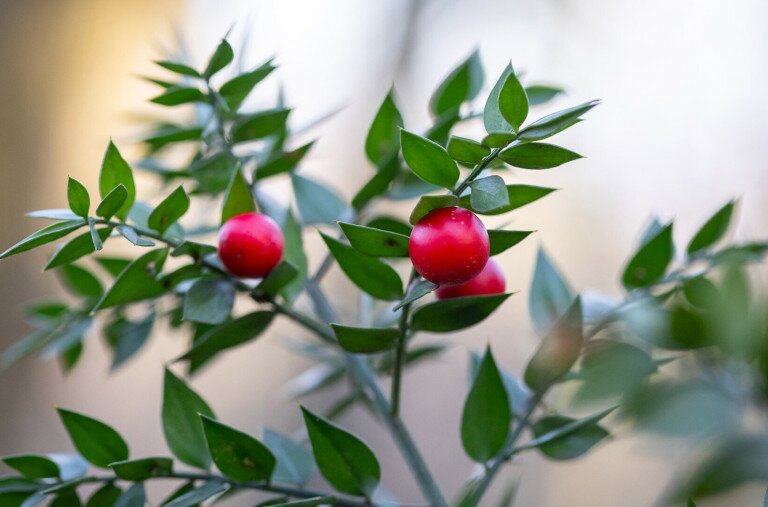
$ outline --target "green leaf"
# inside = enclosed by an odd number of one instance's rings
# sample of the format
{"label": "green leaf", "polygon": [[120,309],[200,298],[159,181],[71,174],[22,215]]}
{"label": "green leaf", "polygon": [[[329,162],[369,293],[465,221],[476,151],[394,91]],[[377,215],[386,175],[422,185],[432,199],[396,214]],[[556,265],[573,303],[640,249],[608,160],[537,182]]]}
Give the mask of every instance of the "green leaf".
{"label": "green leaf", "polygon": [[296,202],[303,223],[307,225],[324,223],[329,224],[344,218],[348,210],[347,205],[336,193],[318,182],[296,174],[291,174],[291,179],[293,186]]}
{"label": "green leaf", "polygon": [[232,130],[232,142],[237,143],[256,140],[275,134],[285,128],[286,123],[290,110],[279,108],[277,109],[267,110],[244,116],[235,123]]}
{"label": "green leaf", "polygon": [[553,113],[538,120],[530,124],[519,133],[518,139],[528,141],[534,141],[544,139],[552,136],[562,131],[579,122],[581,116],[600,103],[597,99],[570,108]]}
{"label": "green leaf", "polygon": [[162,234],[173,224],[179,220],[186,212],[189,208],[190,204],[190,200],[181,184],[154,209],[148,218],[148,226]]}
{"label": "green leaf", "polygon": [[410,236],[412,229],[410,225],[399,219],[384,215],[373,218],[367,222],[366,226],[378,229],[386,230],[408,236]]}
{"label": "green leaf", "polygon": [[291,263],[298,270],[298,274],[283,290],[283,295],[288,302],[292,301],[299,293],[303,288],[307,275],[308,265],[306,255],[303,248],[303,239],[301,227],[294,215],[292,209],[289,208],[280,222],[285,239],[284,250],[284,260]]}
{"label": "green leaf", "polygon": [[414,284],[411,288],[404,299],[399,302],[392,310],[395,311],[419,299],[436,290],[439,286],[427,280],[421,280]]}
{"label": "green leaf", "polygon": [[528,364],[524,376],[525,383],[534,391],[543,392],[552,384],[563,378],[569,371],[578,358],[583,344],[583,332],[582,313],[580,299],[576,298],[568,310],[543,339],[541,344]]}
{"label": "green leaf", "polygon": [[697,507],[697,505],[690,497],[687,502],[687,507]]}
{"label": "green leaf", "polygon": [[480,211],[471,207],[471,196],[467,195],[462,197],[460,201],[460,205],[480,214],[487,215],[496,215],[503,214],[526,205],[544,197],[556,189],[551,188],[526,185],[517,185],[513,184],[506,187],[509,201],[507,205],[497,209],[489,211]]}
{"label": "green leaf", "polygon": [[359,190],[352,200],[352,204],[356,210],[360,210],[374,198],[386,192],[401,171],[401,165],[398,153],[393,153],[390,157],[382,160],[375,175]]}
{"label": "green leaf", "polygon": [[253,291],[256,294],[263,294],[271,296],[275,296],[297,277],[299,273],[298,269],[289,262],[284,260],[265,277]]}
{"label": "green leaf", "polygon": [[173,106],[195,102],[206,102],[206,97],[197,87],[173,86],[168,88],[161,94],[149,100],[157,105]]}
{"label": "green leaf", "polygon": [[276,482],[285,482],[298,485],[303,485],[309,478],[315,468],[315,463],[312,454],[304,447],[288,437],[267,428],[264,430],[263,441],[277,459],[277,464],[272,475],[272,480]]}
{"label": "green leaf", "polygon": [[527,169],[547,169],[559,166],[563,164],[583,157],[576,153],[561,147],[551,144],[532,142],[513,146],[501,152],[499,156],[505,162],[515,167]]}
{"label": "green leaf", "polygon": [[530,443],[526,444],[525,448],[536,448],[549,458],[557,460],[568,460],[577,458],[583,455],[602,440],[609,436],[609,432],[597,424],[614,409],[610,409],[580,420],[557,415],[546,416],[536,421],[531,427],[535,437]]}
{"label": "green leaf", "polygon": [[499,254],[514,246],[522,241],[535,231],[514,231],[494,229],[489,229],[488,231],[490,243],[490,255],[494,256]]}
{"label": "green leaf", "polygon": [[76,220],[81,218],[69,209],[62,209],[49,209],[32,211],[25,214],[28,217],[55,220]]}
{"label": "green leaf", "polygon": [[224,39],[219,44],[210,59],[203,74],[206,79],[208,79],[228,65],[234,59],[234,53],[230,44]]}
{"label": "green leaf", "polygon": [[509,77],[515,74],[512,65],[508,64],[495,84],[488,97],[484,108],[483,117],[484,127],[489,134],[498,133],[512,133],[516,131],[504,117],[501,112],[499,106],[501,93],[503,88]]}
{"label": "green leaf", "polygon": [[119,184],[108,192],[96,208],[96,214],[106,220],[108,220],[122,209],[128,197],[128,192],[125,186],[121,184]]}
{"label": "green leaf", "polygon": [[256,208],[251,189],[245,178],[240,170],[235,170],[233,173],[225,195],[222,211],[221,220],[222,225],[231,218],[242,213],[255,212]]}
{"label": "green leaf", "polygon": [[112,286],[104,295],[93,310],[98,310],[122,304],[156,297],[167,292],[167,287],[157,279],[157,274],[161,271],[167,255],[167,249],[156,249],[146,253],[129,264],[119,275]]}
{"label": "green leaf", "polygon": [[231,79],[221,86],[219,92],[226,102],[231,111],[236,111],[247,97],[256,85],[270,74],[276,68],[272,63],[271,59],[252,71],[237,76]]}
{"label": "green leaf", "polygon": [[475,325],[491,315],[511,294],[502,294],[462,297],[430,303],[419,308],[413,313],[411,320],[411,329],[415,331],[425,331],[439,333],[457,331]]}
{"label": "green leaf", "polygon": [[542,105],[552,100],[560,94],[564,94],[564,90],[557,87],[546,85],[531,85],[524,88],[528,97],[529,103],[531,106]]}
{"label": "green leaf", "polygon": [[122,494],[122,490],[118,487],[110,483],[107,483],[93,493],[86,503],[86,507],[113,507],[118,499]]}
{"label": "green leaf", "polygon": [[128,320],[124,318],[119,318],[108,325],[105,329],[105,336],[113,354],[111,368],[116,369],[133,356],[146,342],[151,332],[155,319],[154,313],[150,313],[147,317],[138,321]]}
{"label": "green leaf", "polygon": [[409,253],[409,238],[400,234],[388,231],[350,223],[339,222],[339,225],[354,249],[369,256],[378,257],[408,257]]}
{"label": "green leaf", "polygon": [[457,136],[451,136],[447,146],[447,152],[452,158],[458,162],[471,166],[479,164],[484,158],[490,154],[490,149],[475,141]]}
{"label": "green leaf", "polygon": [[128,460],[111,463],[110,467],[118,478],[134,482],[143,481],[149,478],[167,476],[172,472],[173,462],[172,458],[162,457],[148,457],[134,460]]}
{"label": "green leaf", "polygon": [[2,461],[8,466],[22,474],[25,478],[32,479],[59,478],[60,473],[58,465],[52,460],[45,456],[30,454],[20,454],[1,457]]}
{"label": "green leaf", "polygon": [[690,255],[708,248],[721,239],[727,231],[730,224],[735,204],[735,201],[730,201],[716,212],[697,232],[689,244],[687,250],[688,254]]}
{"label": "green leaf", "polygon": [[426,195],[421,197],[414,208],[409,218],[410,223],[414,225],[433,210],[448,207],[459,206],[459,200],[456,196],[451,194],[452,195],[444,195],[432,196]]}
{"label": "green leaf", "polygon": [[443,147],[436,143],[405,130],[401,130],[401,140],[403,157],[406,163],[417,176],[426,182],[449,189],[453,188],[459,177],[459,170],[457,164]]}
{"label": "green leaf", "polygon": [[200,73],[186,64],[176,62],[164,61],[155,61],[156,64],[170,71],[175,73],[192,77],[200,77]]}
{"label": "green leaf", "polygon": [[242,344],[258,337],[270,324],[274,316],[274,312],[268,311],[256,311],[232,320],[211,329],[200,337],[195,343],[193,347],[178,359],[196,362],[200,365],[222,351]]}
{"label": "green leaf", "polygon": [[333,238],[321,233],[323,239],[342,270],[352,282],[365,292],[378,299],[393,301],[403,297],[403,290],[402,281],[397,273],[392,267],[380,260],[358,252],[351,247]]}
{"label": "green leaf", "polygon": [[165,507],[192,507],[200,504],[204,501],[229,489],[226,483],[216,480],[210,480],[199,487],[188,491],[165,504]]}
{"label": "green leaf", "polygon": [[365,143],[365,151],[368,158],[373,164],[378,165],[384,160],[390,157],[399,150],[400,144],[400,129],[403,125],[403,120],[394,100],[394,90],[390,90],[377,112],[368,132]]}
{"label": "green leaf", "polygon": [[235,299],[235,290],[232,284],[228,281],[216,279],[200,279],[193,283],[185,295],[184,300],[183,318],[187,320],[211,324],[220,324],[229,318]]}
{"label": "green leaf", "polygon": [[488,347],[463,408],[461,427],[461,438],[465,452],[476,462],[485,463],[499,453],[503,448],[509,433],[509,427],[512,415],[510,408],[507,392],[489,346]]}
{"label": "green leaf", "polygon": [[507,188],[503,179],[497,175],[493,175],[471,181],[470,186],[471,190],[470,197],[470,204],[472,208],[482,212],[487,212],[497,210],[510,204],[509,196],[507,192]]}
{"label": "green leaf", "polygon": [[123,439],[114,429],[102,422],[77,413],[59,408],[58,413],[72,441],[79,453],[93,465],[103,468],[108,468],[109,464],[114,462],[128,459],[129,453],[127,445]]}
{"label": "green leaf", "polygon": [[70,177],[68,181],[67,195],[70,208],[75,214],[84,218],[87,218],[89,214],[90,202],[90,197],[86,188],[80,182],[75,179]]}
{"label": "green leaf", "polygon": [[529,310],[531,318],[537,330],[545,332],[564,315],[573,302],[574,295],[566,280],[552,262],[544,250],[540,248],[537,255],[537,259],[529,295]]}
{"label": "green leaf", "polygon": [[359,354],[367,354],[380,352],[393,349],[400,336],[400,332],[396,329],[388,328],[364,328],[343,326],[338,324],[332,324],[337,339],[342,348],[349,352]]}
{"label": "green leaf", "polygon": [[104,288],[100,281],[88,270],[79,266],[73,264],[62,266],[58,271],[61,276],[62,280],[69,290],[76,295],[86,298],[100,298],[104,292]]}
{"label": "green leaf", "polygon": [[100,256],[95,258],[96,262],[103,268],[113,277],[118,277],[123,270],[133,261],[130,259],[117,258],[111,257]]}
{"label": "green leaf", "polygon": [[197,260],[216,252],[216,247],[211,245],[189,241],[184,241],[171,252],[171,257],[189,256]]}
{"label": "green leaf", "polygon": [[529,107],[528,98],[524,89],[514,72],[510,72],[507,76],[499,92],[498,99],[498,109],[502,116],[512,127],[516,133],[527,117]]}
{"label": "green leaf", "polygon": [[135,185],[131,169],[120,153],[116,146],[110,141],[104,155],[99,178],[99,184],[100,194],[103,200],[117,185],[123,185],[127,192],[127,196],[123,204],[115,214],[120,218],[124,220],[127,216],[135,200],[136,192]]}
{"label": "green leaf", "polygon": [[302,406],[302,411],[315,458],[319,469],[321,473],[335,489],[343,493],[370,498],[379,483],[381,473],[378,461],[373,453],[363,441],[329,421],[310,412]]}
{"label": "green leaf", "polygon": [[89,218],[88,221],[89,231],[94,248],[95,251],[99,251],[103,249],[103,243],[97,229],[96,230],[95,221],[93,218]]}
{"label": "green leaf", "polygon": [[271,158],[264,163],[258,166],[254,174],[254,178],[258,180],[264,179],[268,177],[290,172],[293,171],[313,146],[314,142],[310,142],[290,152],[281,153],[277,156]]}
{"label": "green leaf", "polygon": [[215,464],[224,475],[230,478],[241,482],[269,480],[276,465],[276,459],[266,446],[252,437],[240,431],[234,429],[206,416],[201,416],[202,423],[209,450]]}
{"label": "green leaf", "polygon": [[459,106],[463,103],[474,99],[482,88],[484,77],[479,51],[476,50],[463,62],[453,70],[439,86],[430,100],[430,110],[436,117]]}
{"label": "green leaf", "polygon": [[672,236],[673,224],[670,223],[644,244],[634,255],[625,269],[622,279],[624,286],[629,289],[650,286],[661,278],[665,273],[674,253],[674,248]]}
{"label": "green leaf", "polygon": [[485,136],[482,141],[483,145],[490,148],[504,148],[517,138],[516,134],[509,132],[494,132]]}
{"label": "green leaf", "polygon": [[154,131],[152,135],[142,140],[149,146],[150,153],[154,153],[170,144],[189,141],[196,141],[200,139],[203,133],[202,127],[186,127],[175,125],[164,125]]}
{"label": "green leaf", "polygon": [[134,245],[142,247],[152,247],[156,245],[152,240],[139,236],[139,235],[135,228],[125,225],[120,225],[116,227],[118,233],[131,243]]}
{"label": "green leaf", "polygon": [[205,469],[209,467],[211,460],[207,447],[199,414],[214,418],[213,412],[204,400],[183,381],[166,368],[165,371],[162,410],[162,425],[167,444],[174,455],[183,462],[193,467]]}
{"label": "green leaf", "polygon": [[54,223],[28,236],[0,254],[1,259],[33,249],[61,238],[86,224],[86,222],[81,219]]}
{"label": "green leaf", "polygon": [[459,107],[457,107],[443,113],[437,118],[435,120],[433,124],[425,134],[424,137],[442,146],[446,146],[452,127],[461,120]]}

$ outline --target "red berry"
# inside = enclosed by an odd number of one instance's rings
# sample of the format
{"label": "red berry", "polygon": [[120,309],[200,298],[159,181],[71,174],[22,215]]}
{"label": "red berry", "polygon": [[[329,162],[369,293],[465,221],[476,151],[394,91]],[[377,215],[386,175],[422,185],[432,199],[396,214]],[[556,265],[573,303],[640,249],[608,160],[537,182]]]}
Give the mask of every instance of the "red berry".
{"label": "red berry", "polygon": [[229,272],[236,276],[246,278],[261,278],[265,276],[277,266],[282,258],[284,246],[284,237],[282,231],[275,221],[265,215],[257,213],[243,213],[228,220],[220,229],[218,253],[221,260]]}
{"label": "red berry", "polygon": [[433,210],[419,221],[414,227],[410,237],[409,248],[410,257],[415,268],[424,278],[439,285],[448,284],[459,284],[469,281],[483,270],[489,257],[489,236],[484,226],[478,217],[468,210],[458,207],[447,207]]}
{"label": "red berry", "polygon": [[505,292],[505,277],[499,263],[490,257],[482,271],[476,276],[467,282],[457,285],[444,285],[437,289],[436,294],[437,298],[441,300],[469,296],[473,296],[497,294],[501,294]]}

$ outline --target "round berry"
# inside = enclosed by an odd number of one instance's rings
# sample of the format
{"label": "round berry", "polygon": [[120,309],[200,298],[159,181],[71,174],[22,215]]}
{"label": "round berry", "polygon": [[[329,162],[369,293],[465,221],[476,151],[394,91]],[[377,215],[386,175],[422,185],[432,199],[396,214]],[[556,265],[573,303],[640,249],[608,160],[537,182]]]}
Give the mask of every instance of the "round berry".
{"label": "round berry", "polygon": [[283,255],[284,245],[284,236],[278,224],[268,216],[257,213],[244,213],[235,216],[228,220],[220,229],[218,251],[220,259],[229,272],[236,276],[246,278],[262,278],[272,271],[279,263]]}
{"label": "round berry", "polygon": [[506,287],[504,274],[499,264],[493,258],[489,258],[483,270],[476,276],[467,282],[457,285],[444,285],[438,288],[436,292],[437,298],[441,300],[470,296],[501,294],[505,292]]}
{"label": "round berry", "polygon": [[488,262],[490,247],[488,234],[480,219],[469,210],[458,207],[448,207],[433,210],[419,221],[413,228],[409,243],[409,252],[411,260],[418,273],[426,279],[439,285],[448,284],[460,284],[468,281],[480,273]]}

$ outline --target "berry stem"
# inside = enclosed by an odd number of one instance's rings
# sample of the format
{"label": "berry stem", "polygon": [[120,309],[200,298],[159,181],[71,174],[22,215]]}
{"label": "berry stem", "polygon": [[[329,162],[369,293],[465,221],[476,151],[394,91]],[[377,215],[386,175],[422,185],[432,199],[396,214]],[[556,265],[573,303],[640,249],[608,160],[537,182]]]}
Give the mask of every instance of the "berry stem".
{"label": "berry stem", "polygon": [[[410,303],[403,306],[399,321],[399,336],[396,349],[393,370],[391,392],[391,412],[393,417],[399,417],[400,397],[403,365],[407,346],[408,322],[411,304]],[[408,288],[412,287],[414,281],[420,278],[416,270],[412,268],[407,286]]]}

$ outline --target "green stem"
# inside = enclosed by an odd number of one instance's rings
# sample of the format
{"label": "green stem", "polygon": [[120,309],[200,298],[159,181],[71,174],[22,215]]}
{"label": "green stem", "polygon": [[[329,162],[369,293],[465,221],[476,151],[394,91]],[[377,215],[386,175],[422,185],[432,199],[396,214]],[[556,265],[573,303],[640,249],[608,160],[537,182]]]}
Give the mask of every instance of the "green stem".
{"label": "green stem", "polygon": [[[408,329],[408,322],[411,304],[410,303],[402,306],[399,322],[399,335],[395,352],[395,356],[393,368],[391,392],[391,412],[393,417],[399,417],[400,397],[402,378],[402,372],[406,353]],[[412,268],[407,286],[407,290],[412,287],[413,283],[419,276],[415,269]]]}
{"label": "green stem", "polygon": [[499,154],[504,149],[509,146],[504,146],[506,147],[494,149],[475,166],[464,180],[454,189],[453,194],[458,197],[466,190],[471,183]]}

